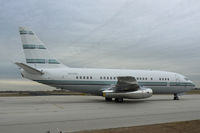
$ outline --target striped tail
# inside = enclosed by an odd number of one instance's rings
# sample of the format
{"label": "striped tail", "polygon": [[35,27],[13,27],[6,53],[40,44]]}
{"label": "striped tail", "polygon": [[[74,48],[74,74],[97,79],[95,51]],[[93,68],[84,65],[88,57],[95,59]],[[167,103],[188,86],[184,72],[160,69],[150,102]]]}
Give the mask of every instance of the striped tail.
{"label": "striped tail", "polygon": [[19,27],[19,31],[21,38],[23,48],[27,64],[36,68],[53,68],[62,67],[66,67],[66,66],[57,61],[49,52],[45,45],[44,44],[36,35],[32,30],[26,27]]}

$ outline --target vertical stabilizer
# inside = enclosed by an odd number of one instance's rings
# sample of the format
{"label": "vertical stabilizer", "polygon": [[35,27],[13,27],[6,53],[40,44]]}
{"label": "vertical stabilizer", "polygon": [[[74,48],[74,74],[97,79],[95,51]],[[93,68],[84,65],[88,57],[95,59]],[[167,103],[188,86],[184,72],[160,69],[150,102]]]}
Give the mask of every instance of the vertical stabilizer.
{"label": "vertical stabilizer", "polygon": [[24,51],[26,62],[28,65],[33,66],[37,68],[53,68],[62,67],[66,67],[66,66],[57,61],[54,56],[51,55],[45,45],[36,35],[30,28],[24,27],[19,27],[19,31],[21,38],[22,43],[22,47]]}

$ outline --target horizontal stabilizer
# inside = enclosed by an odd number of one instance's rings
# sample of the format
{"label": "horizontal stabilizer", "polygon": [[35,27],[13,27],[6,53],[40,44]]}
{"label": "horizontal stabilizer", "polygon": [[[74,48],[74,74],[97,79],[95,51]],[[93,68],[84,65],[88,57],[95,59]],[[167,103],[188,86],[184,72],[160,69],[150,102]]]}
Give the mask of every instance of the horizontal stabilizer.
{"label": "horizontal stabilizer", "polygon": [[23,69],[27,72],[33,74],[38,74],[42,75],[43,73],[43,72],[34,68],[23,63],[15,63],[16,65]]}

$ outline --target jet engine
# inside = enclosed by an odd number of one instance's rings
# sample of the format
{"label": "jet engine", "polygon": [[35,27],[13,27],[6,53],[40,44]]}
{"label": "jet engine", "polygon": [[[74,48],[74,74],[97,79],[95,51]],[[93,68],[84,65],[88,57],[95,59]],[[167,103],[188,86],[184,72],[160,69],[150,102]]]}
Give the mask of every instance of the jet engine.
{"label": "jet engine", "polygon": [[135,99],[140,99],[147,98],[151,97],[153,93],[152,89],[148,88],[142,88],[136,91],[122,92],[116,92],[113,90],[107,90],[103,91],[103,96],[107,98],[120,98]]}

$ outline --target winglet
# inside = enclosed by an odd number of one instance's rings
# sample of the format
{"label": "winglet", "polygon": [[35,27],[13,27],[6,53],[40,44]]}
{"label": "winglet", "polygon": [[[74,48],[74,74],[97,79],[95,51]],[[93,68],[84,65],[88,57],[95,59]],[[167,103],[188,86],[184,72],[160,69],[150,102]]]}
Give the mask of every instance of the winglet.
{"label": "winglet", "polygon": [[45,74],[43,72],[34,68],[23,63],[20,63],[16,62],[15,64],[26,71],[27,72],[33,74],[41,74],[39,75]]}

